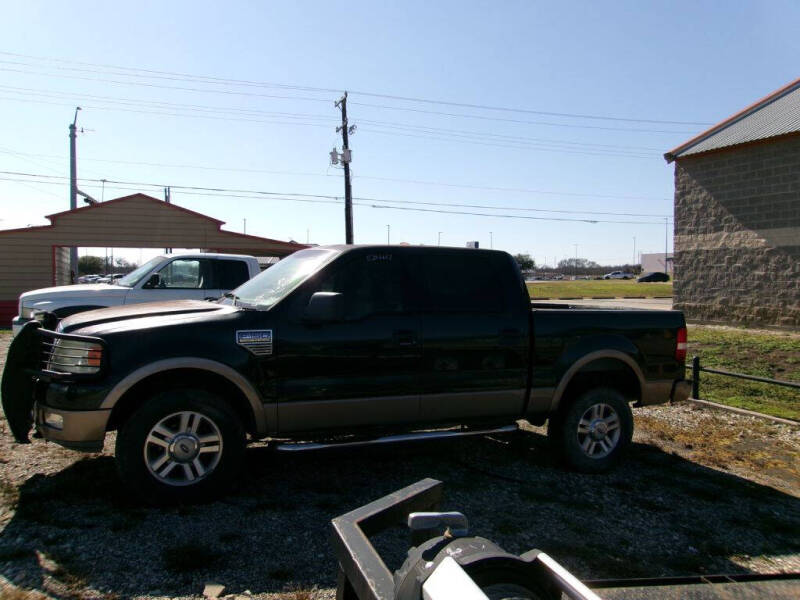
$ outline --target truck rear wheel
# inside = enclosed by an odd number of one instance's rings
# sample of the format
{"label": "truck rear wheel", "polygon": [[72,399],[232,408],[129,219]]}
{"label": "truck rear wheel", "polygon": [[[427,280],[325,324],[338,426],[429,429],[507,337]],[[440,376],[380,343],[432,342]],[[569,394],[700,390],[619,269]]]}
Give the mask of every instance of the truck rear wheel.
{"label": "truck rear wheel", "polygon": [[223,399],[206,391],[193,390],[171,390],[158,393],[143,404],[124,424],[118,433],[115,450],[118,471],[124,483],[145,501],[158,504],[196,501],[206,499],[223,492],[236,475],[243,461],[245,446],[245,433],[240,419]]}
{"label": "truck rear wheel", "polygon": [[564,411],[552,418],[548,425],[548,435],[556,450],[560,452],[567,464],[576,470],[589,473],[595,473],[607,471],[617,462],[631,441],[633,430],[633,416],[629,405],[620,392],[611,388],[595,388],[584,393],[566,407]]}

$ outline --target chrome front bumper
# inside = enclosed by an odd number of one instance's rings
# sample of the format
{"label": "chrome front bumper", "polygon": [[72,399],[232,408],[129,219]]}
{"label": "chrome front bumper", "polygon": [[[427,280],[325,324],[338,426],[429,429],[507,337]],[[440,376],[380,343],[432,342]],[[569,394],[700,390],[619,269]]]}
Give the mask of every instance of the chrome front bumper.
{"label": "chrome front bumper", "polygon": [[102,450],[106,431],[106,426],[111,413],[110,409],[78,411],[56,409],[36,403],[34,407],[35,425],[37,430],[44,439],[54,442],[71,449],[95,452]]}
{"label": "chrome front bumper", "polygon": [[12,320],[12,336],[16,336],[25,324],[31,320],[29,319],[25,319],[17,315]]}

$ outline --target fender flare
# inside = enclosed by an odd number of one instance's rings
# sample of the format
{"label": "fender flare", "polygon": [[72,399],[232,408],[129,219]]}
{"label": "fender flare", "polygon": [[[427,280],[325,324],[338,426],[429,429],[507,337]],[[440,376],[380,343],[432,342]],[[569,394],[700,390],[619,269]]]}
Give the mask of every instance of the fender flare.
{"label": "fender flare", "polygon": [[231,367],[219,362],[197,357],[179,357],[156,361],[140,368],[129,374],[116,384],[102,402],[100,409],[112,409],[126,392],[142,380],[157,374],[178,369],[190,369],[201,370],[220,375],[234,385],[243,393],[249,404],[253,414],[257,432],[262,435],[268,431],[267,417],[263,403],[257,391],[247,379]]}
{"label": "fender flare", "polygon": [[557,411],[560,405],[563,395],[572,379],[583,367],[592,362],[601,359],[613,359],[618,360],[631,368],[639,382],[640,394],[644,388],[645,379],[640,367],[630,355],[620,351],[607,349],[595,351],[584,355],[572,364],[562,377],[559,382],[553,395],[550,412],[553,413]]}

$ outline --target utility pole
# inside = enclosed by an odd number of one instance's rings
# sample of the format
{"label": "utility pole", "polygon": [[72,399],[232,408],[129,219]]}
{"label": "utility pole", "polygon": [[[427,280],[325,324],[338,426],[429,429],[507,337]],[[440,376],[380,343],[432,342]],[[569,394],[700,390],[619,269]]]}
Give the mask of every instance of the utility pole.
{"label": "utility pole", "polygon": [[[171,202],[171,190],[169,186],[164,188],[164,200],[166,204],[170,204]],[[165,253],[169,254],[170,253],[172,252],[172,248],[165,248]]]}
{"label": "utility pole", "polygon": [[636,265],[636,236],[633,236],[633,264]]}
{"label": "utility pole", "polygon": [[668,271],[667,265],[668,243],[668,217],[665,217],[665,247],[664,268],[664,272],[667,273]]}
{"label": "utility pole", "polygon": [[387,229],[387,245],[390,245],[390,224],[388,224],[386,225]]}
{"label": "utility pole", "polygon": [[[77,196],[78,192],[77,183],[76,135],[76,129],[77,115],[81,108],[76,106],[73,122],[69,126],[70,152],[70,210],[75,210],[77,207]],[[78,248],[73,246],[69,250],[70,261],[70,283],[74,283],[74,278],[77,277],[78,261]]]}
{"label": "utility pole", "polygon": [[491,231],[489,232],[490,236],[490,249],[493,249],[493,232]]}
{"label": "utility pole", "polygon": [[349,165],[351,161],[351,155],[349,147],[349,135],[355,131],[355,126],[348,126],[347,109],[346,103],[348,94],[345,90],[343,97],[334,104],[341,109],[342,126],[337,127],[336,131],[342,133],[342,149],[341,160],[344,169],[345,209],[345,240],[346,244],[353,244],[352,192],[351,188],[350,171]]}
{"label": "utility pole", "polygon": [[444,232],[439,231],[438,233],[438,237],[437,246],[440,246],[441,244],[441,234]]}

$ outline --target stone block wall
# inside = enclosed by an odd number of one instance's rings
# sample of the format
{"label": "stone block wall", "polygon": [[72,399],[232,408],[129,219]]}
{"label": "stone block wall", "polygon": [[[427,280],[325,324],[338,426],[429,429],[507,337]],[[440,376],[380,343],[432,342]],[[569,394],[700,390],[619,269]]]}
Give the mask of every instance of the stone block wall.
{"label": "stone block wall", "polygon": [[685,311],[687,319],[713,322],[780,326],[800,329],[800,135],[701,155],[678,158],[675,169],[675,265],[674,306]]}

